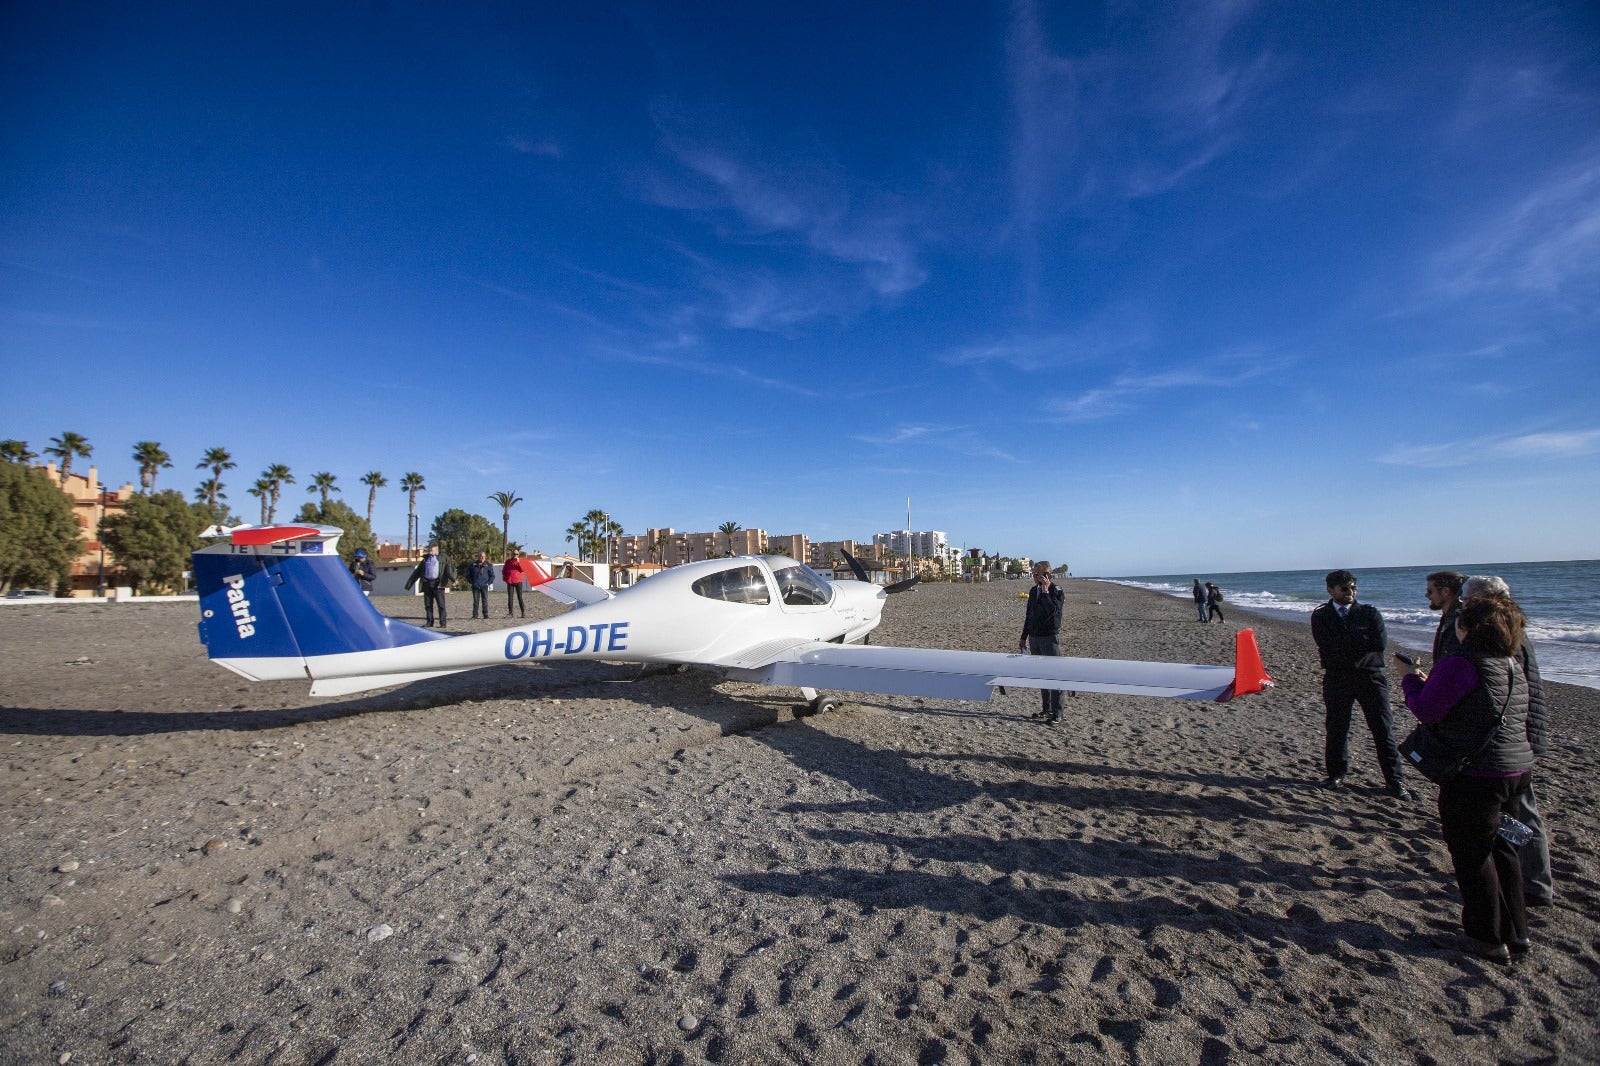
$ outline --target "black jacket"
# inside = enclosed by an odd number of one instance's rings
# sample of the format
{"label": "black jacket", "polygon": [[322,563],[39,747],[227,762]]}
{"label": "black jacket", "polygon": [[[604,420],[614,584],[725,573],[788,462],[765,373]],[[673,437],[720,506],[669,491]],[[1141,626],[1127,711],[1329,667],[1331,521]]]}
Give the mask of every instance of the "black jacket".
{"label": "black jacket", "polygon": [[1030,587],[1024,624],[1021,636],[1022,641],[1031,637],[1058,636],[1064,607],[1064,591],[1052,581],[1044,590],[1035,584]]}
{"label": "black jacket", "polygon": [[1444,611],[1438,624],[1433,644],[1432,657],[1435,664],[1447,656],[1463,654],[1463,648],[1454,630],[1462,606],[1458,603]]}
{"label": "black jacket", "polygon": [[1341,619],[1335,605],[1330,601],[1313,610],[1311,620],[1313,637],[1317,645],[1321,664],[1327,672],[1367,671],[1381,675],[1385,668],[1386,630],[1382,615],[1375,607],[1357,602],[1352,604],[1346,617]]}
{"label": "black jacket", "polygon": [[442,555],[439,558],[439,578],[430,583],[423,575],[426,564],[426,559],[420,562],[409,577],[405,586],[408,590],[420,581],[425,592],[447,588],[454,582],[454,570]]}

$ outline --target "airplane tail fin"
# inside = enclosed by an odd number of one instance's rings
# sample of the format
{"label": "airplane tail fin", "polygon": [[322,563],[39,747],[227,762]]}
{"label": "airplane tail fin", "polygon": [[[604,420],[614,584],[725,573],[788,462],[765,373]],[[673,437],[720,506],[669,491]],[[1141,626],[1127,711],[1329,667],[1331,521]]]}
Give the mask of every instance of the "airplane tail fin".
{"label": "airplane tail fin", "polygon": [[1235,678],[1233,683],[1217,698],[1218,702],[1224,702],[1236,696],[1257,693],[1274,685],[1274,681],[1267,673],[1258,647],[1253,629],[1247,628],[1237,631],[1236,638]]}
{"label": "airplane tail fin", "polygon": [[342,531],[334,527],[300,525],[244,528],[227,531],[230,540],[193,553],[192,564],[201,607],[199,634],[212,660],[254,681],[315,678],[312,660],[324,656],[389,649],[449,638],[382,615],[372,606],[340,559],[336,546]]}

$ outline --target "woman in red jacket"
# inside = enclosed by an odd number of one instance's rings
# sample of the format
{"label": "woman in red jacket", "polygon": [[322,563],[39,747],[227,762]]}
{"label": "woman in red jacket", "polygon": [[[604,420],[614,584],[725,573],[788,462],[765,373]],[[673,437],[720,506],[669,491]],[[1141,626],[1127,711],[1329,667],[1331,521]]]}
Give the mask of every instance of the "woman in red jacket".
{"label": "woman in red jacket", "polygon": [[526,617],[523,595],[526,579],[520,557],[520,552],[511,548],[502,568],[502,577],[507,587],[507,598],[508,616],[512,616],[512,605],[514,601],[522,617]]}

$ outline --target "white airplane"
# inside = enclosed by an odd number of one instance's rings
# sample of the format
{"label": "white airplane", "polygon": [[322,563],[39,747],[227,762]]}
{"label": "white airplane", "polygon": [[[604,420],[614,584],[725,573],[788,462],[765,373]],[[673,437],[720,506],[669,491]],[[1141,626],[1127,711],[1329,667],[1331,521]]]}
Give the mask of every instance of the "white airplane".
{"label": "white airplane", "polygon": [[876,646],[861,643],[879,624],[889,590],[864,580],[829,580],[787,556],[742,556],[677,565],[614,595],[575,578],[553,578],[540,568],[529,579],[541,592],[577,607],[556,618],[495,631],[450,636],[385,616],[372,606],[337,555],[338,528],[296,524],[206,531],[229,539],[192,555],[201,611],[200,637],[213,661],[251,680],[310,679],[312,696],[344,695],[498,664],[566,659],[685,665],[716,671],[732,679],[800,689],[815,712],[831,710],[839,701],[818,689],[983,701],[997,688],[1055,689],[1222,701],[1271,686],[1251,630],[1239,631],[1234,667]]}

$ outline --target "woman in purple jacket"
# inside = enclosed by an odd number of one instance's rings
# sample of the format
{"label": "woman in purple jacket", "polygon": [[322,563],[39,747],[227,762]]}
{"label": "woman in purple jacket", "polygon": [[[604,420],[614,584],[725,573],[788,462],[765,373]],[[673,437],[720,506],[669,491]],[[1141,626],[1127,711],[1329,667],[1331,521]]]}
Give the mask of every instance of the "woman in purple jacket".
{"label": "woman in purple jacket", "polygon": [[1529,688],[1525,674],[1515,658],[1523,642],[1525,617],[1510,597],[1485,594],[1464,605],[1455,623],[1463,651],[1439,661],[1430,675],[1417,668],[1402,679],[1406,705],[1445,749],[1467,758],[1463,771],[1439,785],[1439,810],[1443,832],[1462,897],[1462,923],[1470,953],[1501,964],[1529,950],[1522,875],[1516,848],[1498,832],[1502,812],[1510,812],[1517,797],[1530,786],[1535,757],[1528,739]]}

